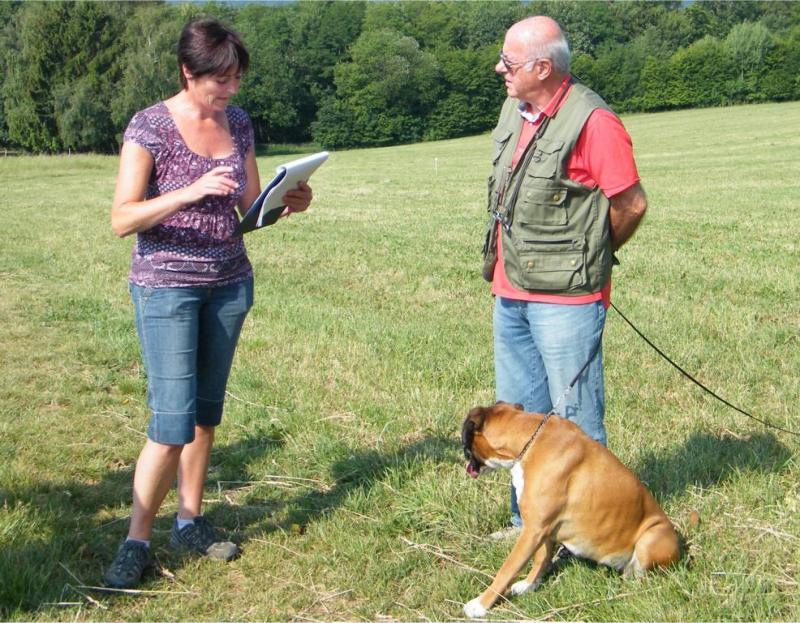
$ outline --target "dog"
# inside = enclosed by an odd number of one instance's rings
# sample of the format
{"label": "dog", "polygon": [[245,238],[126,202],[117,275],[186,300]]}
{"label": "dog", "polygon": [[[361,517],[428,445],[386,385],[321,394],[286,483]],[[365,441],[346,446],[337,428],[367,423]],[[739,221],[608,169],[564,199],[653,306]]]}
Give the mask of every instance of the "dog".
{"label": "dog", "polygon": [[481,595],[465,604],[464,611],[469,618],[483,617],[533,556],[532,568],[526,578],[513,584],[510,591],[513,596],[536,589],[550,565],[555,544],[559,542],[573,554],[619,570],[626,577],[640,577],[651,568],[669,565],[681,559],[679,538],[671,522],[648,490],[606,447],[590,438],[574,423],[558,416],[524,412],[522,405],[499,402],[491,407],[476,407],[469,412],[462,426],[462,442],[469,475],[476,479],[480,473],[500,467],[511,469],[523,523],[520,536],[492,583]]}

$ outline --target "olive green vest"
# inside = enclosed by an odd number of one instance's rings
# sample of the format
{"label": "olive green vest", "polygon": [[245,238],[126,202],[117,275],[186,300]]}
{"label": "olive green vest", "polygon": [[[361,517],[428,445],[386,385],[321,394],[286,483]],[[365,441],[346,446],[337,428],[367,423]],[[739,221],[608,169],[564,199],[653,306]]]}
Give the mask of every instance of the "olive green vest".
{"label": "olive green vest", "polygon": [[491,215],[484,247],[484,277],[491,282],[496,258],[496,221],[501,223],[504,268],[510,283],[520,290],[572,296],[598,292],[610,278],[612,259],[609,225],[609,201],[598,187],[593,190],[568,178],[567,168],[572,151],[588,117],[597,108],[610,109],[600,97],[582,84],[575,83],[553,117],[544,119],[537,133],[513,170],[510,165],[524,122],[518,111],[520,100],[508,98],[503,106],[498,124],[492,134],[494,144],[493,171],[488,180],[488,209]]}

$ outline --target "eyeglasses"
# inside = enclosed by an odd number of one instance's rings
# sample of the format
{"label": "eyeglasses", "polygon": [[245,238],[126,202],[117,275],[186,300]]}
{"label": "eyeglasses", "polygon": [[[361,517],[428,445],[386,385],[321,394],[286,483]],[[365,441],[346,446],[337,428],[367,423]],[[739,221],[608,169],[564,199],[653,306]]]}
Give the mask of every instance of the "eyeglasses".
{"label": "eyeglasses", "polygon": [[501,50],[499,54],[499,59],[503,64],[509,74],[514,75],[519,68],[527,64],[535,64],[540,58],[533,59],[529,59],[521,61],[515,62],[509,59],[507,55]]}

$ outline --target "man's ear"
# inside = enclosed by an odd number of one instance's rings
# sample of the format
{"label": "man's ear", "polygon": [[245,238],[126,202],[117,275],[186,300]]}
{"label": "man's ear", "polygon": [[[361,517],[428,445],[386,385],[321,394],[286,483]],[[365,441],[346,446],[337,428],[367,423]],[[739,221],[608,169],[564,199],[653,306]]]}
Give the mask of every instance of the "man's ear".
{"label": "man's ear", "polygon": [[547,58],[537,59],[536,65],[533,70],[536,71],[540,80],[545,80],[553,74],[553,65],[551,60]]}

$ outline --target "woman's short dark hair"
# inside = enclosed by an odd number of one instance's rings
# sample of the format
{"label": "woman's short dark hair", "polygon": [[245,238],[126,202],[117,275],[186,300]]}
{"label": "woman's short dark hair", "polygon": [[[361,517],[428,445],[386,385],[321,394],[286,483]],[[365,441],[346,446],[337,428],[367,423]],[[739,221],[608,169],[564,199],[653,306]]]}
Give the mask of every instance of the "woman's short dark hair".
{"label": "woman's short dark hair", "polygon": [[187,88],[187,81],[182,69],[185,64],[189,73],[195,76],[226,74],[231,68],[236,67],[243,73],[249,66],[249,55],[239,35],[216,19],[210,18],[201,18],[188,22],[184,27],[180,36],[177,53],[182,87]]}

